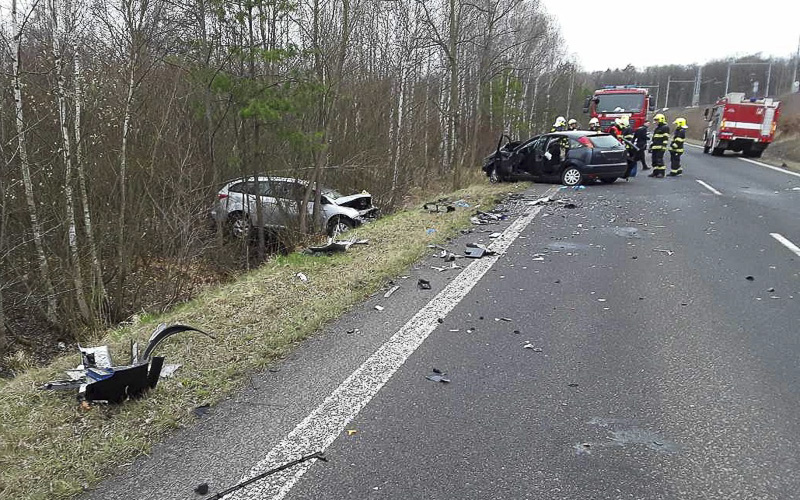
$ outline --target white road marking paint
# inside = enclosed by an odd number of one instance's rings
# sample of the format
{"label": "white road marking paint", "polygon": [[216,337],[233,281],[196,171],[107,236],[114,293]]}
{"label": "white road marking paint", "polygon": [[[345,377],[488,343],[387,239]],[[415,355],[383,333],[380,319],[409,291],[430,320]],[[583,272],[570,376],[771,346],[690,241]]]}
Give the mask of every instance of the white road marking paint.
{"label": "white road marking paint", "polygon": [[701,180],[697,179],[696,178],[696,182],[697,182],[704,187],[716,195],[722,195],[722,193],[707,183]]}
{"label": "white road marking paint", "polygon": [[761,162],[746,158],[738,158],[741,160],[770,169],[776,171],[789,175],[794,176],[800,178],[800,174],[790,171],[786,169],[766,164]]}
{"label": "white road marking paint", "polygon": [[[439,325],[438,320],[446,316],[471,290],[486,273],[500,259],[498,255],[476,260],[465,269],[375,352],[259,462],[243,477],[243,481],[307,454],[326,450],[393,375]],[[225,497],[230,500],[282,499],[313,464],[309,461],[290,469],[275,474]],[[529,212],[512,223],[488,248],[500,254],[506,251],[514,241],[544,207],[535,205]],[[548,195],[556,194],[554,189],[548,191]]]}
{"label": "white road marking paint", "polygon": [[778,233],[770,233],[771,236],[795,254],[800,257],[800,247],[797,246],[785,237]]}
{"label": "white road marking paint", "polygon": [[703,149],[703,146],[701,146],[693,144],[686,142],[684,144],[694,148]]}

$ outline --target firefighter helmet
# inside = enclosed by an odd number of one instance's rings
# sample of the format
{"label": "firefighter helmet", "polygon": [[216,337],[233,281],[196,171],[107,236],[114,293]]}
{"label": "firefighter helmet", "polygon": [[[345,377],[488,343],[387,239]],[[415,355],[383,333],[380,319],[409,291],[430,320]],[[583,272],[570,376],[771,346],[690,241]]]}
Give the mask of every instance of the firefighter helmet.
{"label": "firefighter helmet", "polygon": [[619,118],[620,122],[620,125],[623,127],[628,127],[629,125],[629,117],[628,115],[624,115]]}
{"label": "firefighter helmet", "polygon": [[589,124],[591,126],[593,125],[598,126],[600,125],[599,120],[598,118],[594,117],[590,119]]}
{"label": "firefighter helmet", "polygon": [[674,124],[678,127],[683,128],[687,128],[687,123],[685,118],[680,117],[675,119]]}
{"label": "firefighter helmet", "polygon": [[560,116],[556,118],[554,125],[554,127],[557,127],[566,125],[567,123],[566,119],[562,116]]}
{"label": "firefighter helmet", "polygon": [[666,118],[664,114],[660,113],[659,113],[655,115],[653,119],[655,123],[666,123]]}
{"label": "firefighter helmet", "polygon": [[617,126],[621,128],[625,125],[623,125],[623,119],[620,117],[616,117],[618,118],[615,118],[614,122]]}

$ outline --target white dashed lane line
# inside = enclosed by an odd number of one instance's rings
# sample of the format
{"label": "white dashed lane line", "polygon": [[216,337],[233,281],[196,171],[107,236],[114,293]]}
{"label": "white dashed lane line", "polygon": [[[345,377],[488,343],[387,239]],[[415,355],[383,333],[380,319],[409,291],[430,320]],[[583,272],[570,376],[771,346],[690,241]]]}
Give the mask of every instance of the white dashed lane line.
{"label": "white dashed lane line", "polygon": [[[439,320],[451,312],[498,260],[541,210],[543,206],[534,206],[525,214],[512,223],[490,246],[499,255],[481,258],[469,265],[376,351],[279,443],[244,476],[243,481],[305,455],[326,450],[414,352],[439,325]],[[223,498],[230,500],[276,500],[284,498],[296,483],[314,463],[310,460],[287,470],[279,472]],[[555,193],[555,189],[547,191],[547,196]]]}
{"label": "white dashed lane line", "polygon": [[771,236],[791,251],[799,257],[800,257],[800,247],[797,246],[785,237],[778,233],[770,233]]}
{"label": "white dashed lane line", "polygon": [[716,195],[721,195],[722,193],[707,183],[701,180],[697,179],[696,178],[696,182],[697,182],[704,187]]}

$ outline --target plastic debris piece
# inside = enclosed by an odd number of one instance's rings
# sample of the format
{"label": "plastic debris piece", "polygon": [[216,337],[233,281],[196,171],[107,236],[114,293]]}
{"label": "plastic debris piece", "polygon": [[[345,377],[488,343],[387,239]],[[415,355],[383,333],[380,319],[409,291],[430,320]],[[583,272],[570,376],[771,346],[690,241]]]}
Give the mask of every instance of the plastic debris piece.
{"label": "plastic debris piece", "polygon": [[747,276],[744,278],[748,281],[754,281],[755,278],[752,276]]}
{"label": "plastic debris piece", "polygon": [[426,234],[429,235],[433,235],[437,232],[435,228],[427,228],[426,230]]}
{"label": "plastic debris piece", "polygon": [[580,385],[577,383],[570,383],[569,382],[568,387],[577,387]]}
{"label": "plastic debris piece", "polygon": [[436,372],[434,372],[434,373],[425,377],[428,380],[435,382],[446,383],[450,383],[451,381],[450,379],[446,377],[446,374],[440,371]]}
{"label": "plastic debris piece", "polygon": [[524,349],[534,349],[534,345],[529,342],[526,342],[523,346]]}
{"label": "plastic debris piece", "polygon": [[767,292],[771,292],[769,293],[775,292],[775,289],[771,287],[767,289]]}
{"label": "plastic debris piece", "polygon": [[418,288],[425,290],[427,290],[431,289],[430,281],[425,279],[421,278],[418,281]]}
{"label": "plastic debris piece", "polygon": [[673,251],[666,249],[654,248],[653,251],[656,252],[665,253],[669,256],[671,256],[675,253]]}
{"label": "plastic debris piece", "polygon": [[352,436],[356,434],[357,432],[357,430],[355,429],[347,429],[347,434],[348,436]]}
{"label": "plastic debris piece", "polygon": [[180,364],[167,364],[162,367],[160,374],[160,378],[169,378],[173,376],[178,369],[183,366]]}
{"label": "plastic debris piece", "polygon": [[205,416],[210,410],[210,405],[208,404],[203,404],[193,409],[192,412],[199,418]]}
{"label": "plastic debris piece", "polygon": [[304,273],[300,272],[298,272],[295,276],[303,282],[308,282],[308,278]]}
{"label": "plastic debris piece", "polygon": [[438,374],[442,374],[442,371],[439,369],[435,367],[433,368],[432,369],[433,373]]}
{"label": "plastic debris piece", "polygon": [[208,494],[209,490],[209,486],[208,483],[199,483],[194,489],[195,494],[204,495]]}
{"label": "plastic debris piece", "polygon": [[528,202],[527,205],[529,206],[533,206],[547,204],[553,201],[553,199],[551,196],[547,196]]}
{"label": "plastic debris piece", "polygon": [[393,293],[397,291],[400,287],[396,285],[397,286],[394,286],[390,289],[384,294],[384,298],[389,298]]}
{"label": "plastic debris piece", "polygon": [[327,244],[320,246],[312,246],[308,249],[315,253],[331,253],[344,252],[348,250],[350,246],[355,243],[352,241],[336,241],[335,242],[333,238],[329,238]]}
{"label": "plastic debris piece", "polygon": [[490,240],[491,239],[494,239],[499,237],[502,236],[502,233],[498,232],[496,232],[489,235]]}
{"label": "plastic debris piece", "polygon": [[374,308],[375,310],[379,311],[379,312],[384,310],[384,307],[383,307],[379,305],[375,305]]}
{"label": "plastic debris piece", "polygon": [[464,200],[462,199],[455,202],[454,201],[454,205],[461,208],[470,208],[470,204]]}

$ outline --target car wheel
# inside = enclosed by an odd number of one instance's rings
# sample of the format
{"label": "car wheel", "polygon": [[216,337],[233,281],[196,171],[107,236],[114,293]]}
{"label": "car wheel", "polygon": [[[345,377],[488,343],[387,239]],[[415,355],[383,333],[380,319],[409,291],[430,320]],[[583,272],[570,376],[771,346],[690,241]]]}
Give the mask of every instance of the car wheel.
{"label": "car wheel", "polygon": [[568,186],[575,186],[580,184],[583,180],[582,174],[579,169],[573,166],[569,166],[562,172],[561,179],[562,184]]}
{"label": "car wheel", "polygon": [[228,220],[230,232],[236,239],[248,239],[251,233],[251,225],[248,217],[243,212],[235,212],[228,215]]}
{"label": "car wheel", "polygon": [[495,184],[500,183],[502,180],[499,175],[496,167],[493,167],[490,173],[489,178],[490,183]]}
{"label": "car wheel", "polygon": [[724,149],[720,148],[714,148],[711,153],[714,156],[722,156],[724,152]]}
{"label": "car wheel", "polygon": [[355,224],[350,220],[340,216],[338,216],[330,222],[328,231],[330,236],[334,238],[341,234],[346,232],[354,228]]}
{"label": "car wheel", "polygon": [[600,181],[605,184],[613,184],[617,179],[617,177],[602,177],[604,178],[600,178]]}

